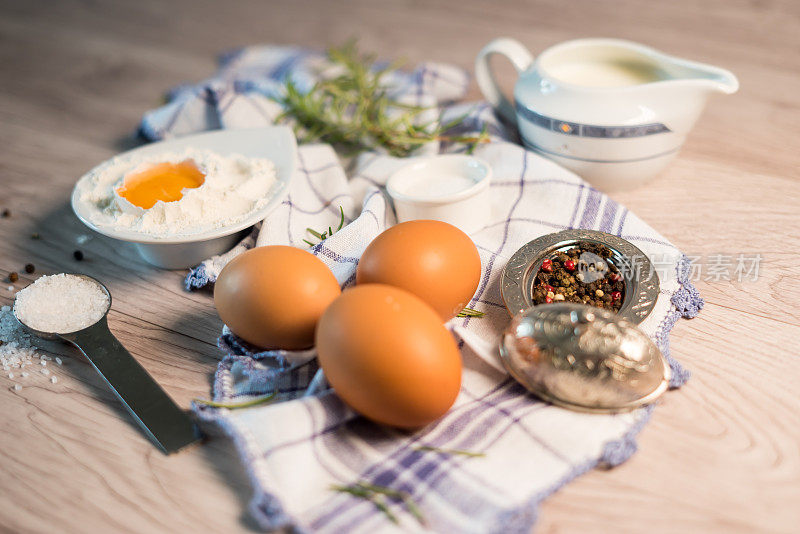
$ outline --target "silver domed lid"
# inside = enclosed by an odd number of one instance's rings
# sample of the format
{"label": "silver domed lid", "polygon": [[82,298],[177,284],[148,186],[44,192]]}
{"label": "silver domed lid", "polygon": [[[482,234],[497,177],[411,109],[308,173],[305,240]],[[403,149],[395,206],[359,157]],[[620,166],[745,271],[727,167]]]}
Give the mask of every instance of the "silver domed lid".
{"label": "silver domed lid", "polygon": [[654,401],[668,388],[670,369],[657,346],[632,323],[606,310],[573,303],[554,303],[528,308],[514,317],[504,333],[501,343],[501,357],[511,375],[534,394],[554,404],[578,411],[614,413],[631,410]]}

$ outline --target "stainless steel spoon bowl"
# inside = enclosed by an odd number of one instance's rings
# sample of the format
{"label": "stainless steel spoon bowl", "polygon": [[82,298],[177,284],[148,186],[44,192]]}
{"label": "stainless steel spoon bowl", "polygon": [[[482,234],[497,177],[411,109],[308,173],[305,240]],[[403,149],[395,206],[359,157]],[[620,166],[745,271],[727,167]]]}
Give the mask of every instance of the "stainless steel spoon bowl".
{"label": "stainless steel spoon bowl", "polygon": [[500,351],[503,363],[514,378],[536,395],[554,404],[578,411],[608,413],[628,411],[654,401],[667,389],[671,370],[656,344],[632,323],[609,311],[574,303],[553,303],[529,308],[515,316],[503,335]]}
{"label": "stainless steel spoon bowl", "polygon": [[197,440],[200,436],[190,417],[177,405],[113,335],[108,328],[107,315],[111,305],[111,293],[100,281],[86,275],[72,274],[94,283],[108,295],[108,307],[103,315],[97,322],[83,329],[67,333],[44,332],[30,327],[16,317],[18,321],[33,334],[43,339],[64,341],[78,348],[106,382],[150,439],[164,452],[169,454]]}

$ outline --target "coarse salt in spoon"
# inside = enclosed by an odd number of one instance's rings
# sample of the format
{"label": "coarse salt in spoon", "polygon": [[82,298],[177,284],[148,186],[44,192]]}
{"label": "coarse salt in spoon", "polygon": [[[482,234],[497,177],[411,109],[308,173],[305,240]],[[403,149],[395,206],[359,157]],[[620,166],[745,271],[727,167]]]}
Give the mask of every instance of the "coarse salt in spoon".
{"label": "coarse salt in spoon", "polygon": [[87,358],[145,432],[162,451],[169,454],[197,440],[198,433],[191,419],[166,393],[113,335],[108,328],[107,315],[111,305],[111,295],[107,288],[94,278],[84,275],[63,273],[50,276],[43,276],[17,294],[14,305],[14,315],[20,323],[38,337],[50,340],[60,339],[77,347]]}

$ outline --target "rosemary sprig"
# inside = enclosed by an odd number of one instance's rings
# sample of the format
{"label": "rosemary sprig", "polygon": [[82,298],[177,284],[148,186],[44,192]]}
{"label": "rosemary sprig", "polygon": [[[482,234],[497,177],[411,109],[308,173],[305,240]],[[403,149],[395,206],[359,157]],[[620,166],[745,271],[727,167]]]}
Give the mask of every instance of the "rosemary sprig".
{"label": "rosemary sprig", "polygon": [[197,398],[193,399],[193,402],[206,406],[217,408],[237,409],[249,407],[267,403],[273,401],[277,393],[274,392],[266,396],[238,403],[226,403],[207,400]]}
{"label": "rosemary sprig", "polygon": [[442,141],[475,144],[489,141],[485,130],[477,135],[449,136],[445,132],[461,122],[463,118],[444,125],[440,121],[420,123],[420,117],[428,108],[401,103],[389,94],[385,78],[400,66],[396,63],[379,68],[375,55],[359,53],[355,41],[351,40],[343,45],[329,49],[326,55],[339,73],[335,76],[318,81],[308,92],[302,92],[290,77],[286,80],[284,94],[274,99],[285,109],[277,121],[294,122],[297,138],[304,142],[326,142],[334,145],[346,155],[354,155],[362,151],[382,148],[394,157],[406,157],[425,144],[434,141]]}
{"label": "rosemary sprig", "polygon": [[[487,124],[483,124],[479,137],[480,139],[484,139],[488,141],[489,137]],[[478,143],[469,143],[466,149],[466,155],[473,155],[476,147]]]}
{"label": "rosemary sprig", "polygon": [[379,510],[385,514],[390,521],[396,524],[399,524],[399,520],[396,515],[392,513],[380,495],[357,485],[351,486],[346,486],[334,485],[330,487],[334,491],[345,493],[367,500],[373,503]]}
{"label": "rosemary sprig", "polygon": [[385,495],[390,498],[402,500],[410,514],[415,517],[420,524],[425,524],[425,520],[419,508],[408,493],[381,486],[374,485],[364,482],[358,482],[357,486],[373,492]]}
{"label": "rosemary sprig", "polygon": [[359,482],[347,486],[335,485],[331,486],[331,490],[347,493],[370,501],[390,519],[393,523],[399,523],[398,518],[391,512],[382,497],[402,501],[408,511],[420,524],[425,525],[425,520],[418,506],[414,502],[409,494],[401,491],[364,482]]}
{"label": "rosemary sprig", "polygon": [[471,318],[480,318],[485,316],[485,312],[483,312],[470,308],[465,308],[455,316],[457,317],[462,318],[470,317]]}
{"label": "rosemary sprig", "polygon": [[485,453],[479,452],[475,452],[466,450],[458,449],[453,449],[441,448],[429,446],[420,446],[412,448],[414,450],[426,452],[436,452],[446,454],[467,456],[470,457],[486,457]]}
{"label": "rosemary sprig", "polygon": [[[344,224],[344,214],[342,206],[340,206],[340,222],[335,232],[330,225],[327,231],[320,233],[315,230],[311,228],[307,228],[306,231],[313,236],[320,240],[320,242],[326,239],[331,236],[337,231],[341,230]],[[302,240],[311,246],[315,246],[315,244],[305,239]]]}

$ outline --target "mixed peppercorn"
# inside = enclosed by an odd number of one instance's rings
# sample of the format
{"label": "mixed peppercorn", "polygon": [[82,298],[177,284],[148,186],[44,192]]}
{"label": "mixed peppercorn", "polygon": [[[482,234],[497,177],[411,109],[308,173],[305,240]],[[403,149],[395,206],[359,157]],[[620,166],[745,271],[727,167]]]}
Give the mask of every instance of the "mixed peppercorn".
{"label": "mixed peppercorn", "polygon": [[617,312],[620,308],[624,297],[624,285],[623,278],[618,269],[610,259],[612,251],[603,245],[586,242],[555,253],[543,261],[535,280],[532,298],[534,305],[556,302],[567,302],[580,303]]}

